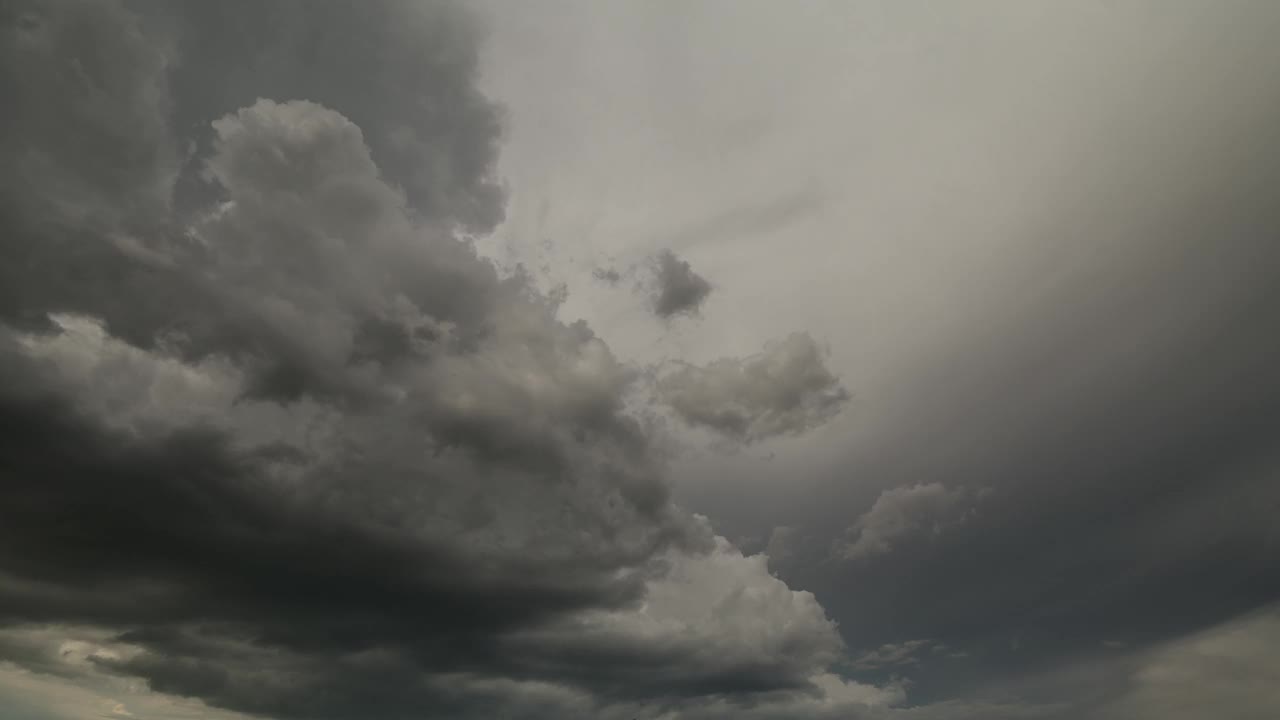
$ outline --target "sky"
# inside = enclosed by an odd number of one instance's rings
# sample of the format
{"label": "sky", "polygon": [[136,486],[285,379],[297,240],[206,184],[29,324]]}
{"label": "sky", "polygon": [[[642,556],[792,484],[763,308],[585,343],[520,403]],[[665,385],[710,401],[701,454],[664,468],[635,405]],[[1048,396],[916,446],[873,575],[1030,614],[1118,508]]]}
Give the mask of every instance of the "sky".
{"label": "sky", "polygon": [[535,2],[4,0],[0,8],[0,332],[0,720],[399,720],[441,718],[660,720],[1265,720],[1280,710],[1280,206],[1280,5],[1243,0],[699,2]]}

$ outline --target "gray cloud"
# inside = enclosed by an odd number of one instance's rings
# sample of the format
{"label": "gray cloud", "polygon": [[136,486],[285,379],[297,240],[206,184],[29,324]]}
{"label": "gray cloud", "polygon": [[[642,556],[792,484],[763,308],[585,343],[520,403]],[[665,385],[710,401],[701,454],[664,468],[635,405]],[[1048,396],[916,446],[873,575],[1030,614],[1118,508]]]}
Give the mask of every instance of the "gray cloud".
{"label": "gray cloud", "polygon": [[168,188],[178,170],[180,155],[171,139],[166,119],[172,103],[166,78],[172,61],[166,47],[145,37],[139,19],[116,4],[68,1],[51,3],[7,2],[0,48],[4,60],[0,83],[12,109],[5,113],[0,149],[7,169],[2,182],[8,223],[19,217],[38,227],[77,225],[101,227],[153,217],[168,205]]}
{"label": "gray cloud", "polygon": [[[379,142],[342,116],[344,126],[263,124],[241,133],[242,125],[267,116],[250,110],[210,125],[215,119],[284,89],[323,98],[307,88],[321,83],[360,115],[378,113],[374,128],[391,121],[396,93],[444,98],[470,87],[475,49],[455,54],[404,30],[455,27],[462,41],[472,34],[448,6],[421,10],[401,3],[331,4],[320,14],[281,4],[259,15],[252,6],[192,4],[192,14],[214,13],[217,19],[180,14],[177,30],[162,21],[183,5],[143,5],[152,15],[135,15],[114,4],[64,2],[15,9],[5,36],[9,80],[24,109],[4,135],[14,173],[7,174],[10,240],[5,246],[6,292],[0,312],[19,324],[41,325],[48,312],[88,312],[103,319],[113,333],[141,347],[172,340],[188,358],[219,351],[255,358],[260,376],[251,393],[341,392],[331,365],[345,362],[342,336],[362,326],[385,326],[389,308],[366,307],[354,318],[311,303],[326,326],[303,349],[278,318],[335,255],[333,244],[376,243],[387,251],[368,255],[364,283],[380,272],[402,273],[407,302],[428,305],[432,323],[456,323],[459,342],[472,340],[485,313],[477,284],[497,284],[496,273],[440,229],[417,236],[408,213],[448,226],[463,222],[454,207],[436,207],[443,194],[419,199],[382,175],[365,144]],[[318,66],[274,57],[273,33],[301,33],[310,44],[337,28],[370,26],[358,33],[382,48],[367,57],[377,82],[323,65],[331,60],[343,63],[341,42],[322,54]],[[450,101],[448,113],[489,113],[484,119],[458,119],[470,134],[489,127],[465,153],[486,153],[485,168],[493,162],[497,114],[489,102]],[[440,151],[414,166],[431,167],[467,146],[450,128],[409,117]],[[176,129],[209,128],[196,136],[209,146],[208,164],[193,158],[179,177]],[[199,182],[197,220],[176,222],[167,213],[175,181],[177,190]],[[289,272],[255,252],[289,257]],[[233,27],[235,39],[219,36],[222,21],[253,27]],[[427,53],[410,73],[403,53]],[[307,31],[293,16],[330,25]],[[77,150],[62,139],[81,138],[92,150]],[[63,72],[67,67],[93,68],[88,75]],[[255,153],[265,149],[281,152],[270,161]],[[337,293],[365,292],[355,286],[333,288]],[[381,103],[363,102],[377,88]],[[203,82],[201,73],[216,73],[217,82]],[[55,82],[81,83],[58,91]],[[385,212],[406,203],[405,212]]]}
{"label": "gray cloud", "polygon": [[1099,707],[1094,715],[1101,720],[1119,720],[1124,717],[1136,720],[1190,720],[1211,715],[1249,720],[1262,720],[1273,715],[1280,702],[1280,660],[1277,656],[1276,641],[1280,639],[1280,616],[1273,607],[1263,611],[1205,631],[1161,645],[1129,659],[1110,664],[1125,680],[1123,688]]}
{"label": "gray cloud", "polygon": [[[323,717],[796,718],[1135,718],[1214,714],[1264,718],[1275,704],[1270,619],[1219,623],[1278,598],[1277,296],[1274,9],[1131,3],[950,14],[865,4],[834,15],[757,8],[554,12],[503,10],[521,44],[485,80],[533,96],[528,178],[554,195],[583,243],[659,237],[672,250],[788,228],[788,252],[754,241],[717,260],[717,282],[762,291],[738,310],[755,326],[709,325],[666,334],[657,352],[709,353],[740,332],[786,333],[788,317],[808,317],[858,370],[804,361],[806,382],[738,379],[771,353],[688,369],[672,407],[688,424],[748,442],[814,427],[848,401],[831,375],[866,389],[855,434],[780,445],[768,464],[748,451],[704,467],[710,502],[675,487],[722,532],[768,540],[768,557],[743,557],[672,500],[665,452],[633,405],[646,390],[616,350],[638,351],[660,327],[601,308],[594,328],[562,319],[598,298],[544,292],[479,258],[468,237],[496,227],[506,211],[495,167],[505,114],[477,90],[479,25],[445,3],[0,2],[0,221],[0,703],[12,714],[58,720],[127,711],[139,718]],[[561,52],[585,72],[537,76],[539,47]],[[812,171],[830,200],[779,192]],[[947,504],[960,487],[995,489],[967,518],[974,495]],[[832,562],[831,549],[859,546],[861,562]],[[834,67],[850,80],[835,94],[824,80]],[[670,207],[675,234],[645,208]]]}
{"label": "gray cloud", "polygon": [[795,333],[782,340],[769,343],[761,353],[745,358],[723,358],[704,366],[682,365],[657,381],[658,396],[684,421],[734,439],[750,442],[783,435],[795,435],[822,424],[837,415],[849,398],[848,392],[825,366],[821,349],[808,334]]}
{"label": "gray cloud", "polygon": [[[4,83],[23,108],[3,125],[3,293],[0,338],[3,496],[0,506],[0,623],[57,645],[72,625],[104,648],[75,671],[85,678],[142,678],[156,694],[197,698],[216,708],[283,718],[401,717],[427,709],[451,717],[584,717],[645,702],[660,706],[781,695],[800,703],[822,702],[843,641],[812,595],[792,590],[671,501],[662,454],[624,403],[635,376],[585,324],[557,320],[558,296],[539,294],[524,275],[502,277],[460,233],[488,229],[501,217],[501,195],[491,177],[500,113],[474,89],[476,28],[455,6],[387,3],[169,5],[64,2],[4,9]],[[3,645],[5,658],[59,678],[64,669],[28,635],[25,643]]]}
{"label": "gray cloud", "polygon": [[175,106],[173,127],[201,143],[208,142],[207,122],[235,109],[253,104],[258,98],[299,99],[338,109],[359,127],[382,176],[405,194],[407,203],[428,222],[480,232],[492,229],[504,216],[504,193],[494,173],[502,127],[502,111],[476,88],[480,25],[453,2],[417,3],[400,0],[381,0],[375,3],[330,2],[320,7],[294,0],[263,5],[246,0],[212,4],[186,0],[178,3],[141,3],[153,23],[176,36],[177,62],[171,84]]}
{"label": "gray cloud", "polygon": [[661,318],[668,319],[678,315],[695,315],[712,291],[712,286],[706,279],[694,272],[688,262],[679,258],[670,250],[664,250],[653,258],[653,278],[655,286],[651,300],[654,313]]}
{"label": "gray cloud", "polygon": [[837,544],[835,551],[840,558],[858,560],[890,553],[894,545],[917,535],[936,536],[953,526],[966,520],[973,511],[974,495],[963,488],[950,489],[939,482],[885,490],[876,499],[872,506],[847,529],[845,539]]}
{"label": "gray cloud", "polygon": [[592,272],[592,276],[597,280],[611,286],[615,286],[622,280],[622,275],[615,268],[597,268]]}
{"label": "gray cloud", "polygon": [[[101,288],[105,277],[145,283],[149,250],[130,241],[130,230],[152,224],[168,210],[168,189],[179,170],[180,157],[165,120],[171,103],[165,78],[169,63],[163,46],[144,38],[138,18],[115,3],[17,3],[6,5],[0,45],[0,86],[15,108],[3,120],[0,148],[6,170],[0,177],[3,194],[0,216],[7,236],[0,250],[0,317],[25,326],[46,326],[46,312],[94,303],[105,306],[113,302]],[[132,314],[145,315],[150,310],[138,308]]]}

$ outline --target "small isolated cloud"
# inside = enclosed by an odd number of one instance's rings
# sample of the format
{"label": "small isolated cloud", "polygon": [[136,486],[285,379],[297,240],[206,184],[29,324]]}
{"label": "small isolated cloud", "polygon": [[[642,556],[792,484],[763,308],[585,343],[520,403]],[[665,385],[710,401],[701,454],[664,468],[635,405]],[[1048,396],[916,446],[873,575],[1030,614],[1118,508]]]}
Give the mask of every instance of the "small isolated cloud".
{"label": "small isolated cloud", "polygon": [[702,367],[686,365],[660,379],[657,385],[659,397],[686,423],[714,431],[726,437],[748,443],[781,435],[796,435],[826,422],[837,415],[849,398],[849,393],[825,365],[823,352],[808,333],[793,333],[785,339],[768,343],[762,352],[746,358],[722,358]]}
{"label": "small isolated cloud", "polygon": [[848,528],[845,538],[837,543],[836,555],[849,560],[863,559],[889,553],[895,545],[910,537],[925,534],[937,534],[965,520],[972,512],[973,494],[963,488],[950,489],[940,483],[929,483],[885,490],[878,497],[870,509]]}
{"label": "small isolated cloud", "polygon": [[591,275],[598,281],[603,282],[611,286],[615,286],[622,280],[622,275],[615,268],[596,268]]}
{"label": "small isolated cloud", "polygon": [[652,305],[654,313],[661,318],[668,319],[678,315],[696,315],[712,290],[712,286],[705,278],[693,271],[689,263],[681,259],[670,249],[659,252],[654,258],[654,276],[655,286],[652,298]]}

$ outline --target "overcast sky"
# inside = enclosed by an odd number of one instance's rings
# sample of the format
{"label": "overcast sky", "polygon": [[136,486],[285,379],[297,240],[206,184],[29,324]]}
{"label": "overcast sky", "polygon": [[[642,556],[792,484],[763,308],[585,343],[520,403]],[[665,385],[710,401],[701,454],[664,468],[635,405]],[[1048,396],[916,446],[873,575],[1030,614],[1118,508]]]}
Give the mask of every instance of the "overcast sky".
{"label": "overcast sky", "polygon": [[0,6],[0,526],[0,720],[162,719],[953,720],[1270,720],[1280,709],[1280,292],[1280,5],[1264,1],[923,2],[512,2],[6,0]]}

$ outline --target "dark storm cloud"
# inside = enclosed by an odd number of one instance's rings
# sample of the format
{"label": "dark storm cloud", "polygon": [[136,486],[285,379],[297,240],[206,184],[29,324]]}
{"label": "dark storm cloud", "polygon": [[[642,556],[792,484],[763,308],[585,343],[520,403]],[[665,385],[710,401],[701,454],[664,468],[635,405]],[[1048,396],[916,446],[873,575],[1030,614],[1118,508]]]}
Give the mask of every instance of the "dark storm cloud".
{"label": "dark storm cloud", "polygon": [[0,123],[3,133],[0,146],[7,167],[2,181],[9,222],[19,212],[31,215],[34,222],[56,223],[116,220],[162,212],[180,157],[170,142],[166,119],[170,106],[166,77],[170,62],[166,48],[144,37],[138,19],[114,3],[68,1],[46,3],[15,1],[4,4],[0,51],[4,60],[0,80],[9,107]]}
{"label": "dark storm cloud", "polygon": [[[31,325],[45,324],[47,310],[112,303],[104,285],[149,281],[146,249],[130,254],[127,229],[162,216],[168,204],[168,187],[177,172],[180,158],[168,131],[167,57],[163,47],[143,37],[138,19],[114,3],[72,2],[38,3],[12,2],[4,5],[0,53],[0,85],[11,109],[4,114],[0,147],[6,171],[0,175],[0,218],[5,236],[0,263],[0,312],[8,321]],[[137,307],[133,313],[145,316],[150,310]],[[171,289],[161,281],[157,292]]]}
{"label": "dark storm cloud", "polygon": [[43,673],[59,672],[50,652],[75,626],[103,648],[75,670],[144,678],[155,692],[199,698],[215,707],[285,718],[401,717],[425,711],[448,716],[586,716],[612,708],[631,717],[658,712],[632,707],[783,695],[800,704],[850,686],[826,673],[843,648],[833,625],[810,595],[794,592],[713,534],[706,521],[672,505],[660,454],[624,403],[635,376],[585,324],[557,320],[558,297],[539,294],[522,275],[504,278],[454,231],[486,230],[501,218],[501,195],[490,175],[499,128],[497,110],[474,89],[476,29],[454,6],[398,3],[182,4],[56,2],[4,5],[2,82],[21,109],[3,124],[3,293],[0,305],[0,475],[0,623],[28,633],[3,656]]}
{"label": "dark storm cloud", "polygon": [[744,358],[722,358],[703,367],[683,365],[657,380],[658,396],[686,422],[743,442],[752,442],[775,436],[799,434],[824,423],[839,413],[849,398],[848,392],[826,367],[821,349],[809,335],[796,332],[783,340],[769,343],[760,354]]}
{"label": "dark storm cloud", "polygon": [[707,280],[693,271],[689,263],[681,259],[670,250],[664,250],[653,258],[653,277],[655,285],[651,299],[653,312],[661,318],[668,319],[678,315],[695,315],[712,291],[712,286]]}
{"label": "dark storm cloud", "polygon": [[243,622],[278,641],[361,647],[411,638],[417,632],[435,637],[483,635],[576,607],[610,607],[636,598],[639,589],[634,579],[615,582],[591,574],[550,572],[528,553],[514,566],[495,568],[494,576],[472,575],[463,549],[393,534],[352,513],[324,507],[301,491],[279,492],[249,458],[237,456],[215,430],[189,429],[146,441],[104,431],[67,408],[65,399],[46,393],[5,393],[0,411],[8,428],[3,461],[7,477],[2,564],[11,581],[0,594],[0,613],[10,621],[61,621],[125,623],[207,621]]}
{"label": "dark storm cloud", "polygon": [[[145,347],[180,333],[179,345],[188,358],[224,351],[257,358],[261,378],[250,391],[298,396],[303,391],[340,392],[330,371],[317,365],[287,332],[257,307],[263,288],[227,287],[225,272],[253,272],[249,267],[228,267],[228,248],[211,248],[168,217],[169,189],[178,173],[176,141],[169,122],[187,106],[173,99],[171,38],[144,36],[145,21],[114,3],[69,2],[10,6],[4,37],[4,81],[21,110],[8,121],[3,144],[8,169],[1,219],[6,225],[4,293],[0,298],[0,314],[24,326],[43,325],[49,312],[87,312],[105,319],[113,333]],[[246,168],[233,163],[262,149],[244,146],[218,154],[209,171],[232,202],[244,200],[228,220],[254,225],[245,229],[264,238],[282,229],[252,205],[283,199],[282,213],[320,211],[311,226],[350,240],[371,229],[361,223],[398,201],[395,192],[381,183],[370,161],[299,196],[280,197],[280,188],[312,171],[328,172],[345,159],[335,154],[327,166],[305,167],[310,158],[284,155]],[[439,300],[463,281],[455,273],[428,290],[437,306],[473,303],[475,298]],[[314,246],[303,256],[287,235],[271,241],[280,253],[292,253],[301,273],[303,262],[323,263]],[[468,267],[479,283],[496,282],[491,270],[473,263]],[[455,321],[463,311],[455,305],[433,309],[444,321]],[[322,142],[329,138],[301,131],[286,142]],[[237,106],[232,104],[203,119],[205,124]],[[264,260],[242,255],[234,260],[250,264]],[[258,276],[258,282],[273,283],[277,278]],[[326,206],[341,200],[355,207]],[[189,174],[202,169],[194,160]],[[254,298],[235,294],[252,290]]]}
{"label": "dark storm cloud", "polygon": [[[498,111],[474,89],[476,29],[450,4],[332,3],[315,9],[296,4],[140,4],[138,16],[112,3],[15,5],[5,36],[5,81],[22,110],[8,125],[4,144],[12,169],[4,214],[12,236],[6,247],[6,296],[0,310],[19,323],[42,323],[47,311],[90,312],[105,319],[114,333],[142,346],[179,331],[187,358],[222,351],[255,358],[258,376],[248,393],[293,399],[306,392],[352,394],[333,371],[346,358],[318,356],[259,304],[264,294],[288,295],[298,284],[320,280],[336,251],[301,239],[320,231],[343,245],[370,241],[366,235],[399,235],[400,253],[383,272],[415,275],[407,301],[429,308],[434,321],[455,324],[457,342],[473,341],[484,313],[485,288],[498,282],[492,268],[473,261],[461,244],[435,230],[434,248],[415,250],[407,229],[373,226],[401,203],[436,227],[490,228],[502,215],[502,197],[491,177],[500,127]],[[262,97],[330,102],[357,118],[341,127],[290,128],[251,112],[209,123]],[[237,236],[239,247],[195,237],[166,214],[175,176],[179,195],[204,213],[213,199],[231,201],[236,210],[197,224],[197,231]],[[361,317],[344,318],[366,339],[367,328],[401,324],[384,309],[367,308]],[[255,274],[255,264],[271,262],[248,251],[288,255],[291,268],[283,275]],[[196,151],[180,169],[179,149],[193,137]],[[431,328],[399,328],[400,335],[435,333]]]}

